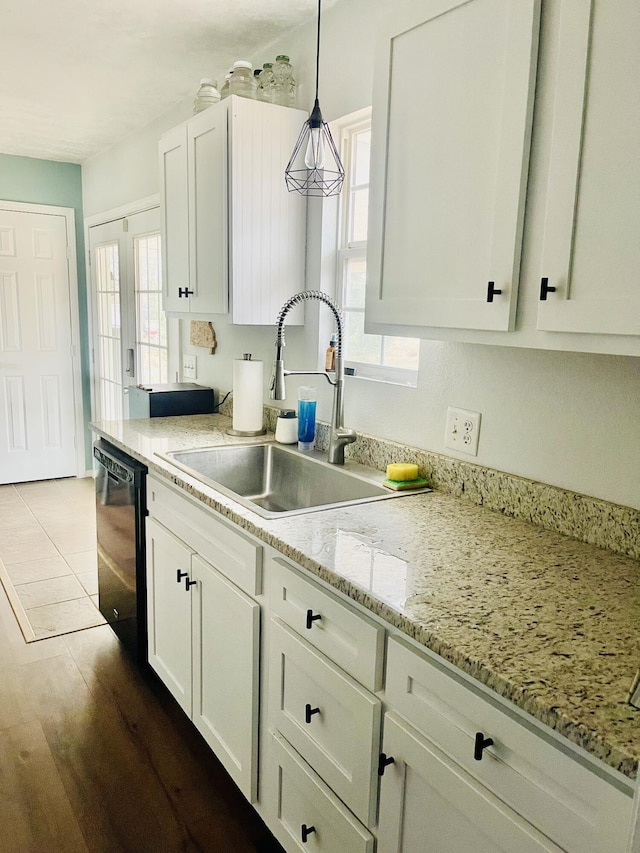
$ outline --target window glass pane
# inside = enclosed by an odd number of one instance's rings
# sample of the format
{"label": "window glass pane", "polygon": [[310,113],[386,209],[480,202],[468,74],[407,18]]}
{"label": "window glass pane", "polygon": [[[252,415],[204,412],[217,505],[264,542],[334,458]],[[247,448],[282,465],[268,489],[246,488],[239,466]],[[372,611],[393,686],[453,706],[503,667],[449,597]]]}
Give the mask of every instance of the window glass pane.
{"label": "window glass pane", "polygon": [[160,274],[160,234],[153,234],[138,238],[134,241],[137,330],[136,343],[138,352],[139,380],[144,384],[168,382],[167,325],[165,314],[162,310]]}
{"label": "window glass pane", "polygon": [[365,335],[364,330],[364,312],[344,311],[346,350],[345,357],[350,361],[354,361],[373,364],[380,364],[382,340],[381,336],[375,335]]}
{"label": "window glass pane", "polygon": [[369,180],[370,156],[370,149],[371,131],[367,130],[356,133],[354,139],[354,156],[355,160],[353,174],[353,181],[355,185],[359,185],[368,184]]}
{"label": "window glass pane", "polygon": [[417,339],[398,337],[385,336],[383,339],[383,357],[382,364],[386,366],[401,368],[412,370],[418,370],[419,362],[419,342]]}
{"label": "window glass pane", "polygon": [[345,308],[350,307],[354,307],[364,309],[365,301],[366,269],[366,261],[363,259],[348,259],[345,264],[344,293],[343,303]]}
{"label": "window glass pane", "polygon": [[353,191],[351,199],[351,212],[349,242],[356,242],[367,240],[368,218],[368,201],[369,193],[368,188]]}

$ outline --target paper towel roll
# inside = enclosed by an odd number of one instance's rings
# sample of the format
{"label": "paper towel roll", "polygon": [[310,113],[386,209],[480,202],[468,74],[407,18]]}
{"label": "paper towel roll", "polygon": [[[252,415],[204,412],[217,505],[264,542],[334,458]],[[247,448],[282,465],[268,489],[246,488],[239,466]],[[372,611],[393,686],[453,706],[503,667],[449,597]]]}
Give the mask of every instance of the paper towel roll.
{"label": "paper towel roll", "polygon": [[235,359],[233,363],[233,430],[244,433],[260,433],[263,428],[263,396],[264,392],[263,375],[263,362],[258,360]]}

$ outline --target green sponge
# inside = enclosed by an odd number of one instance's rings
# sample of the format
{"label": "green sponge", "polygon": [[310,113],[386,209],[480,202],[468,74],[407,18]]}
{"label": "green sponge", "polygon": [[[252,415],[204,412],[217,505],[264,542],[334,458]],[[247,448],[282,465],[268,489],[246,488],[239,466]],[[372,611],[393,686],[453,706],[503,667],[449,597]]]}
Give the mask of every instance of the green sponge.
{"label": "green sponge", "polygon": [[392,480],[387,478],[383,481],[383,485],[387,488],[394,490],[403,490],[416,489],[426,487],[429,485],[427,480],[423,478],[417,477],[418,478],[407,480]]}

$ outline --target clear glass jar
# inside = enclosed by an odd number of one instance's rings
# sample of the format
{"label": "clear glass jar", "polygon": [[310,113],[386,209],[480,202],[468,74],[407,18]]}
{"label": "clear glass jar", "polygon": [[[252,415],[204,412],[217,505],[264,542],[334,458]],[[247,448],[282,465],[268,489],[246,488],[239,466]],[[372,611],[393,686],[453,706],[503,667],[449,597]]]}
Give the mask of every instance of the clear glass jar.
{"label": "clear glass jar", "polygon": [[273,70],[275,78],[275,98],[274,102],[283,106],[291,107],[295,107],[296,103],[296,85],[292,66],[289,61],[289,57],[285,55],[278,55]]}
{"label": "clear glass jar", "polygon": [[275,103],[275,84],[276,82],[272,63],[265,63],[262,71],[258,79],[257,99],[264,102],[271,103]]}
{"label": "clear glass jar", "polygon": [[257,87],[255,79],[253,75],[252,65],[249,61],[239,60],[234,63],[233,70],[229,84],[229,90],[230,94],[255,99]]}
{"label": "clear glass jar", "polygon": [[216,87],[218,83],[208,78],[202,78],[200,82],[200,86],[196,94],[193,106],[193,113],[196,114],[219,102],[221,98],[221,94]]}

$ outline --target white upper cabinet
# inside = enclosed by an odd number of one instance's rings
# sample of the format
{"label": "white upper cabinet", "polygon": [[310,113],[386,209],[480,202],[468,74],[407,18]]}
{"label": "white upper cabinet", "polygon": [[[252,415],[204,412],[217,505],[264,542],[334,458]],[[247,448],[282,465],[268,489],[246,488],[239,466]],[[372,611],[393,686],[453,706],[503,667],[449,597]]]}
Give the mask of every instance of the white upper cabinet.
{"label": "white upper cabinet", "polygon": [[640,170],[637,165],[640,151],[640,17],[637,0],[602,1],[564,0],[561,6],[557,71],[544,235],[540,267],[541,295],[537,325],[540,330],[640,336]]}
{"label": "white upper cabinet", "polygon": [[273,324],[284,301],[304,287],[306,219],[305,198],[287,191],[283,173],[306,114],[299,111],[232,96],[166,133],[160,141],[160,180],[164,246],[164,310],[192,317],[231,313],[232,322],[239,324]]}
{"label": "white upper cabinet", "polygon": [[[426,338],[589,352],[640,355],[640,104],[636,82],[640,77],[640,4],[635,0],[561,0],[543,4],[537,45],[537,3],[504,0],[434,1],[410,4],[381,35],[375,88],[370,220],[374,231],[370,240],[366,331]],[[529,117],[536,83],[530,163],[528,159]],[[488,280],[502,292],[486,303]]]}
{"label": "white upper cabinet", "polygon": [[377,50],[374,98],[367,318],[374,323],[501,330],[511,329],[514,324],[529,153],[539,26],[539,0],[416,0],[395,10],[382,32]]}

